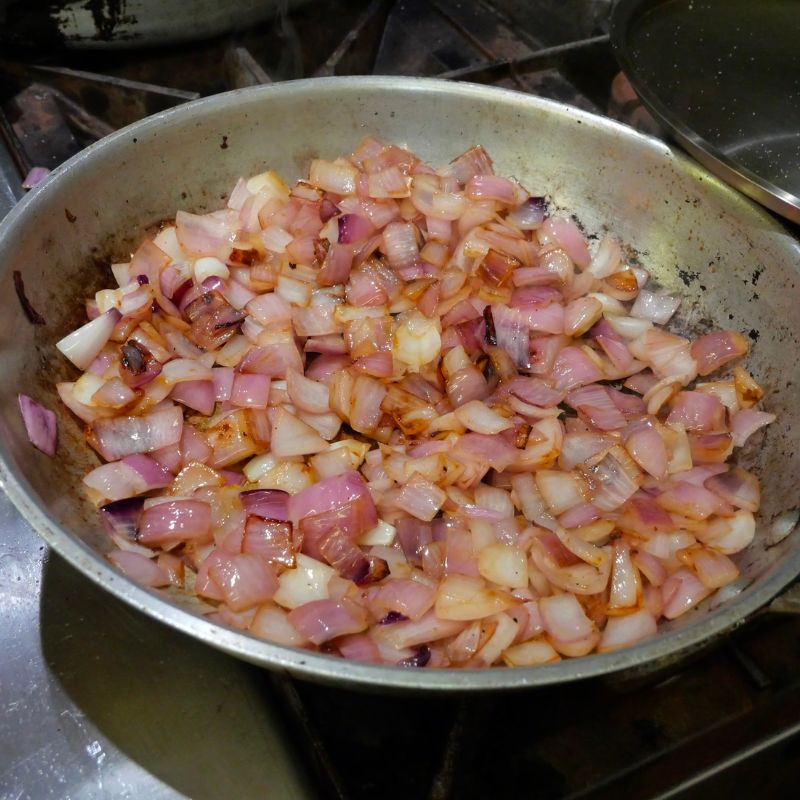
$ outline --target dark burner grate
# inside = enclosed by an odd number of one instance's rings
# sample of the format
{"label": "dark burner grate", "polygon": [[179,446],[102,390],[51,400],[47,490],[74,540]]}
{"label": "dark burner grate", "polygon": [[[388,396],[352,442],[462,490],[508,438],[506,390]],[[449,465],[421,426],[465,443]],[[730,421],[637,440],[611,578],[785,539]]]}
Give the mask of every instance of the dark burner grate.
{"label": "dark burner grate", "polygon": [[424,75],[488,83],[530,92],[601,113],[609,104],[609,86],[617,68],[608,48],[607,22],[610,0],[544,0],[531,4],[509,0],[464,2],[460,0],[374,0],[355,2],[332,0],[323,4],[312,2],[261,26],[230,36],[203,42],[139,51],[58,51],[33,62],[21,51],[16,58],[0,57],[0,129],[20,175],[5,175],[6,195],[32,166],[54,167],[105,134],[145,116],[195,98],[225,90],[302,77],[348,74]]}

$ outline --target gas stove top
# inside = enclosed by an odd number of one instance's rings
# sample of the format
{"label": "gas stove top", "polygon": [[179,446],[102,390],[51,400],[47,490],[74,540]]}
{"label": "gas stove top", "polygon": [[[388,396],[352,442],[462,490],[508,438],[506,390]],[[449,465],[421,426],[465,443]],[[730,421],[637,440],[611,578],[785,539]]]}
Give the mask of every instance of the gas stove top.
{"label": "gas stove top", "polygon": [[[800,617],[790,594],[746,626],[686,661],[659,670],[511,695],[413,698],[372,695],[302,683],[240,663],[167,628],[111,598],[47,550],[4,496],[0,496],[0,703],[0,798],[12,800],[47,798],[352,798],[470,798],[532,796],[539,798],[685,798],[726,796],[780,798],[793,794],[800,772]],[[488,83],[537,94],[623,119],[651,133],[660,133],[616,67],[608,42],[609,0],[357,0],[325,0],[293,6],[278,2],[269,18],[208,39],[136,49],[25,49],[30,27],[1,34],[14,42],[0,56],[0,216],[22,195],[21,179],[34,165],[52,168],[108,132],[161,109],[227,89],[310,76],[341,74],[414,74]],[[102,35],[114,39],[114,26],[107,20]]]}

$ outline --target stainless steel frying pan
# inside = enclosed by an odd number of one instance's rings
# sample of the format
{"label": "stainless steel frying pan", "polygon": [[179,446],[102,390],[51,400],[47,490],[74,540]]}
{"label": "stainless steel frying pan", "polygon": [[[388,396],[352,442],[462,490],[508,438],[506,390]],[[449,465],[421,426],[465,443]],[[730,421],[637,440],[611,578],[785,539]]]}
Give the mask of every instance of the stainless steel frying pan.
{"label": "stainless steel frying pan", "polygon": [[[607,673],[668,658],[724,632],[761,607],[800,572],[800,536],[790,533],[797,521],[800,415],[796,394],[800,381],[800,244],[769,215],[666,145],[618,124],[552,102],[498,89],[414,78],[337,78],[294,82],[210,97],[150,118],[114,134],[73,158],[13,210],[0,229],[0,352],[4,373],[0,388],[0,478],[6,492],[40,534],[62,556],[110,592],[160,620],[229,653],[264,666],[320,681],[387,688],[482,690],[543,685]],[[236,178],[271,166],[290,178],[299,177],[312,157],[347,153],[367,132],[409,146],[432,163],[444,163],[472,144],[482,143],[493,157],[499,173],[515,175],[531,190],[549,194],[556,205],[575,212],[589,232],[613,229],[666,290],[683,296],[677,327],[695,332],[722,325],[748,332],[754,341],[748,365],[770,394],[764,406],[778,414],[778,421],[750,444],[740,459],[762,477],[764,500],[756,542],[738,559],[743,577],[693,612],[663,627],[656,637],[630,649],[529,669],[417,670],[361,664],[271,644],[215,624],[127,580],[102,557],[108,545],[94,510],[82,500],[81,476],[96,463],[84,441],[80,425],[59,404],[53,384],[75,373],[56,352],[53,344],[81,319],[83,296],[109,281],[108,263],[131,252],[145,228],[183,208],[199,211],[218,208]],[[60,445],[56,461],[29,445],[16,409],[16,394],[23,390],[59,413]],[[12,270],[21,270],[31,303],[47,319],[47,326],[29,325],[12,289]]]}

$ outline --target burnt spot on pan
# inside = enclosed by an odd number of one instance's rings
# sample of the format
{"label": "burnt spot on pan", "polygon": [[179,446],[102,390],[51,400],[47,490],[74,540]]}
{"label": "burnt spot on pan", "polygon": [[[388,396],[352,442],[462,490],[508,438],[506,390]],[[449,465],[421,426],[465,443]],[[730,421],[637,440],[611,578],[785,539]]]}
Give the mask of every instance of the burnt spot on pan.
{"label": "burnt spot on pan", "polygon": [[46,321],[36,310],[32,305],[26,295],[24,283],[20,270],[14,270],[13,275],[14,287],[20,304],[25,315],[31,324],[38,325],[45,325]]}

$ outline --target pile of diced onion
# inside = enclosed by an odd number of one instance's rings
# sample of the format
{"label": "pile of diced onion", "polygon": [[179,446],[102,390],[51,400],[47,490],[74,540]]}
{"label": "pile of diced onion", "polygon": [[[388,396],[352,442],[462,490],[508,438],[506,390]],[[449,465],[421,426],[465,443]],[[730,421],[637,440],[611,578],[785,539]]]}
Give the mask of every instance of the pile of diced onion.
{"label": "pile of diced onion", "polygon": [[757,478],[728,460],[772,415],[754,408],[764,392],[742,367],[731,364],[749,349],[740,333],[722,330],[691,340],[664,330],[680,300],[647,288],[648,272],[629,262],[613,236],[589,244],[576,223],[509,178],[496,176],[487,152],[475,146],[438,171],[407,150],[369,137],[348,157],[312,161],[308,177],[290,188],[272,171],[237,181],[225,208],[202,216],[184,212],[112,269],[119,288],[101,290],[86,305],[90,321],[57,344],[83,375],[57,387],[61,399],[87,426],[87,440],[104,461],[83,479],[114,541],[109,560],[137,582],[187,596],[210,618],[268,640],[375,663],[438,667],[528,666],[632,645],[655,634],[659,620],[678,618],[739,575],[732,556],[753,540],[760,493]]}

